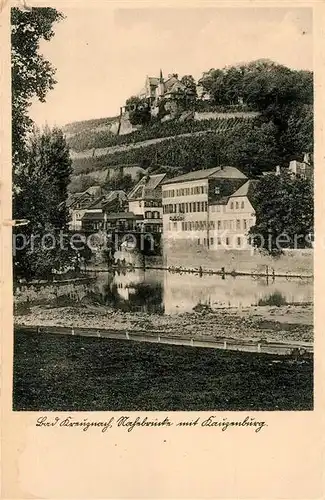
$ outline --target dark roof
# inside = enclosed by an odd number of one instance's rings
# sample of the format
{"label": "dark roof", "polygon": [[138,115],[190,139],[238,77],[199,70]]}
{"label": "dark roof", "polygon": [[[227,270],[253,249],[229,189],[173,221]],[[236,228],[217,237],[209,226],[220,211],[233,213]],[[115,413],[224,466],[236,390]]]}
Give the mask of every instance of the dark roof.
{"label": "dark roof", "polygon": [[226,205],[228,202],[229,198],[230,197],[226,196],[224,197],[223,197],[217,200],[209,202],[209,205]]}
{"label": "dark roof", "polygon": [[155,191],[165,177],[167,173],[163,173],[159,174],[154,174],[147,176],[142,177],[136,185],[131,191],[128,196],[128,200],[146,199],[150,198],[155,197]]}
{"label": "dark roof", "polygon": [[122,190],[113,190],[106,194],[101,196],[94,201],[88,208],[90,209],[94,209],[98,208],[99,209],[117,199],[120,199],[121,201],[125,201],[127,197],[126,196],[125,192]]}
{"label": "dark roof", "polygon": [[[114,220],[123,219],[123,220],[128,219],[141,220],[143,219],[143,215],[137,215],[132,212],[117,212],[119,213],[115,213],[107,214],[106,219],[110,221]],[[103,212],[86,212],[84,216],[83,215],[82,220],[98,220],[102,221],[104,220],[104,216]]]}
{"label": "dark roof", "polygon": [[235,178],[246,179],[247,177],[239,170],[235,167],[227,166],[222,167],[216,167],[207,169],[203,169],[194,171],[166,180],[162,182],[163,185],[176,183],[179,182],[184,182],[209,178]]}
{"label": "dark roof", "polygon": [[82,220],[98,220],[102,221],[104,217],[103,213],[101,212],[86,212],[82,218]]}
{"label": "dark roof", "polygon": [[126,219],[130,219],[141,220],[143,219],[143,215],[137,215],[132,212],[120,212],[118,213],[112,213],[107,215],[107,220]]}

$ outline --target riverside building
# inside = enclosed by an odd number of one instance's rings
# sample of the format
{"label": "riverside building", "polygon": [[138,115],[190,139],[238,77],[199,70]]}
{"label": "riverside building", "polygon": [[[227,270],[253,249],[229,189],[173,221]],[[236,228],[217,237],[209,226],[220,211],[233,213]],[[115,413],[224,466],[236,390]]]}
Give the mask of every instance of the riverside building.
{"label": "riverside building", "polygon": [[164,240],[187,240],[211,249],[223,248],[230,249],[247,249],[248,241],[247,235],[250,227],[255,224],[255,212],[251,201],[253,191],[256,185],[256,181],[249,180],[241,171],[234,167],[224,166],[191,172],[162,182],[163,228]]}

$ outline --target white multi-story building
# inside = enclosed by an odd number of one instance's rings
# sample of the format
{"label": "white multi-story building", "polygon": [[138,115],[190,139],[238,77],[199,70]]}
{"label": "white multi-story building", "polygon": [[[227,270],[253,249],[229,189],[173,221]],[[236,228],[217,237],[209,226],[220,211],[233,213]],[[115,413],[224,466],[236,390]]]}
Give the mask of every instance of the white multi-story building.
{"label": "white multi-story building", "polygon": [[235,167],[225,166],[196,171],[164,181],[162,188],[163,216],[163,231],[165,240],[190,240],[209,248],[244,248],[247,244],[247,233],[249,229],[255,222],[254,210],[250,201],[252,190],[257,181],[249,181],[246,176]]}

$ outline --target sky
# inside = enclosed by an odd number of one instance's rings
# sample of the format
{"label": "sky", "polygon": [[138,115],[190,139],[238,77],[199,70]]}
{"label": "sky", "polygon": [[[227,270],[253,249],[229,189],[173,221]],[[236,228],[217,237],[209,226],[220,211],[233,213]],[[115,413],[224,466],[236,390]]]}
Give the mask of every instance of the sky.
{"label": "sky", "polygon": [[48,124],[61,126],[79,120],[112,116],[116,116],[128,97],[139,92],[143,86],[146,76],[158,76],[161,68],[165,77],[170,73],[191,74],[198,80],[204,71],[229,65],[263,58],[267,58],[295,69],[312,69],[313,56],[312,49],[312,10],[308,8],[177,8],[114,9],[108,5],[95,8],[70,8],[62,11],[67,18],[54,26],[55,36],[48,42],[41,42],[40,50],[56,69],[57,85],[48,93],[45,104],[35,101],[30,109],[30,115],[38,125]]}

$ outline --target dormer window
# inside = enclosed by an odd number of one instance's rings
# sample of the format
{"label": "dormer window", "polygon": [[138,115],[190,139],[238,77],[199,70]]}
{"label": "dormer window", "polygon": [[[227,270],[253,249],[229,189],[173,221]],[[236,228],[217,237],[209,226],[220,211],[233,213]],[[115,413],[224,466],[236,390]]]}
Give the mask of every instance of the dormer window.
{"label": "dormer window", "polygon": [[220,193],[220,187],[217,186],[217,188],[216,186],[214,191],[216,195],[219,195]]}

